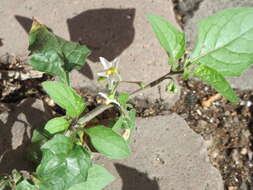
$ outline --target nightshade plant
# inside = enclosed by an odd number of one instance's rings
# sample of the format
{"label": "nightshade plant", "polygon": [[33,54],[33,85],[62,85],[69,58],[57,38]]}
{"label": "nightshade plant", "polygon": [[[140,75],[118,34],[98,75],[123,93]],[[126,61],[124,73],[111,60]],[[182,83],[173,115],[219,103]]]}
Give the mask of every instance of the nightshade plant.
{"label": "nightshade plant", "polygon": [[[116,89],[122,81],[117,66],[118,60],[108,61],[104,58],[99,58],[104,69],[98,73],[100,81],[104,81],[107,88],[107,93],[99,93],[105,100],[103,104],[88,112],[84,101],[71,86],[69,74],[73,69],[79,69],[84,65],[86,57],[91,53],[87,47],[75,43],[66,41],[47,30],[45,26],[34,20],[29,36],[29,48],[31,52],[31,58],[29,62],[34,69],[51,74],[59,78],[59,82],[51,81],[41,83],[44,89],[53,101],[66,111],[66,115],[49,120],[44,127],[34,130],[32,141],[35,147],[39,147],[40,151],[33,151],[30,156],[39,164],[35,172],[25,177],[14,169],[12,175],[2,177],[0,183],[0,190],[9,187],[20,190],[101,190],[115,178],[103,167],[92,163],[93,153],[85,140],[88,136],[93,147],[101,154],[113,159],[126,158],[131,154],[129,146],[130,140],[135,127],[135,116],[136,112],[128,102],[129,97],[146,88],[152,87],[166,79],[171,79],[166,88],[167,91],[176,91],[172,75],[177,74],[183,74],[184,78],[196,77],[209,84],[230,101],[235,103],[239,101],[230,85],[224,77],[229,76],[240,76],[253,62],[253,8],[237,8],[229,9],[202,20],[198,24],[198,39],[194,50],[191,55],[185,57],[186,41],[185,35],[163,18],[155,15],[149,15],[148,19],[161,45],[168,55],[168,73],[146,85],[141,82],[129,82],[138,84],[140,88],[130,94],[120,93]],[[118,107],[120,114],[113,124],[106,126],[100,125],[87,127],[87,123],[106,110],[114,106]]]}

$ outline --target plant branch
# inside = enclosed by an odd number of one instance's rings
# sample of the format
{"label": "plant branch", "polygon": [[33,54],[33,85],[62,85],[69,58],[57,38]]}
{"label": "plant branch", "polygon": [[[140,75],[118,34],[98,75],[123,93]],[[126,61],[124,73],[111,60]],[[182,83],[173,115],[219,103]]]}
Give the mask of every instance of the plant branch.
{"label": "plant branch", "polygon": [[111,104],[105,105],[107,104],[104,104],[100,105],[91,111],[86,114],[83,117],[82,116],[74,127],[78,127],[78,126],[86,124],[88,122],[103,112],[108,109],[114,106]]}
{"label": "plant branch", "polygon": [[[93,110],[83,116],[83,118],[82,116],[74,127],[75,128],[81,125],[84,125],[91,120],[100,114],[108,109],[113,107],[113,105],[111,104],[107,105],[104,104],[100,105]],[[130,97],[143,90],[149,88],[151,88],[157,85],[163,81],[167,79],[171,79],[171,76],[183,73],[183,71],[173,72],[175,71],[170,71],[170,72],[155,80],[146,85],[142,88],[140,88],[130,93]]]}
{"label": "plant branch", "polygon": [[170,71],[170,72],[155,80],[144,86],[144,88],[140,88],[136,90],[131,93],[130,92],[130,96],[132,96],[137,93],[142,91],[143,90],[147,88],[151,88],[157,85],[163,81],[167,79],[171,79],[171,76],[183,73],[183,71],[173,72],[175,71]]}

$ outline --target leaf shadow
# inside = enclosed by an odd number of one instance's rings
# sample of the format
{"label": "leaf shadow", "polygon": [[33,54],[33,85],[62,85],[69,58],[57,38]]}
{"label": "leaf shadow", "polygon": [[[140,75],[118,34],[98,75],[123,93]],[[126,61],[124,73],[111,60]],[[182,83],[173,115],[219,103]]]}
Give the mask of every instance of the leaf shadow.
{"label": "leaf shadow", "polygon": [[[0,175],[10,174],[13,169],[21,170],[34,171],[35,167],[27,158],[26,153],[28,148],[30,144],[31,136],[33,129],[44,125],[51,116],[51,111],[47,105],[43,104],[43,106],[46,111],[44,112],[41,110],[36,108],[36,99],[31,98],[23,101],[17,106],[9,106],[9,111],[4,112],[0,116],[0,132],[1,136],[0,141]],[[15,144],[16,148],[12,148]],[[7,116],[3,115],[7,113]]]}
{"label": "leaf shadow", "polygon": [[0,38],[0,47],[3,46],[3,40],[4,39]]}
{"label": "leaf shadow", "polygon": [[123,183],[122,190],[133,190],[137,189],[154,190],[160,190],[160,188],[157,180],[155,179],[150,179],[147,174],[139,171],[135,168],[133,168],[117,163],[114,164],[114,165],[117,171],[121,178]]}
{"label": "leaf shadow", "polygon": [[135,30],[133,25],[135,16],[135,9],[131,8],[127,9],[120,9],[104,8],[102,9],[93,9],[85,11],[74,17],[67,20],[67,23],[71,40],[79,43],[87,45],[89,49],[91,49],[92,53],[88,58],[94,62],[99,61],[99,57],[104,57],[111,61],[122,53],[133,41],[135,33]]}

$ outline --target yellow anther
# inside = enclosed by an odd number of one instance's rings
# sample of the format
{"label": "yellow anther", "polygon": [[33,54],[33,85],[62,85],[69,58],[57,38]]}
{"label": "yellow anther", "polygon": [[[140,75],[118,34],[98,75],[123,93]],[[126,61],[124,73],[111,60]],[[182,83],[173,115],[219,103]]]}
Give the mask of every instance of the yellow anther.
{"label": "yellow anther", "polygon": [[106,75],[112,75],[117,74],[117,69],[114,67],[112,67],[106,71]]}

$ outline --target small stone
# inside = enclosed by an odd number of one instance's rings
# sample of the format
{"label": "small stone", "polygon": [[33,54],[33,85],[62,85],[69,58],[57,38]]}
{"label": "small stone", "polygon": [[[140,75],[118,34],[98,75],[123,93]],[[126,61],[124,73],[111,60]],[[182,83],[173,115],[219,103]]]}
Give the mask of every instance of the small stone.
{"label": "small stone", "polygon": [[240,152],[242,155],[246,155],[248,152],[247,148],[243,148]]}
{"label": "small stone", "polygon": [[54,107],[55,105],[54,101],[50,98],[49,97],[45,97],[44,100],[49,106]]}
{"label": "small stone", "polygon": [[207,87],[206,85],[204,88],[204,91],[208,91],[209,89],[208,85]]}
{"label": "small stone", "polygon": [[199,109],[195,111],[199,114],[197,115],[202,115],[202,113]]}
{"label": "small stone", "polygon": [[253,159],[253,153],[250,149],[250,151],[248,151],[248,156],[250,161],[253,161],[252,157]]}
{"label": "small stone", "polygon": [[233,122],[235,123],[239,123],[239,118],[237,117],[233,117]]}
{"label": "small stone", "polygon": [[246,104],[247,107],[249,107],[253,104],[252,103],[251,101],[247,101]]}
{"label": "small stone", "polygon": [[224,115],[225,113],[225,116],[229,116],[230,114],[230,112],[229,111],[225,111]]}
{"label": "small stone", "polygon": [[233,112],[232,111],[231,116],[233,116],[237,115],[237,112]]}
{"label": "small stone", "polygon": [[202,128],[206,127],[208,124],[209,123],[204,120],[199,120],[198,122],[198,126],[200,126]]}
{"label": "small stone", "polygon": [[238,190],[238,188],[234,186],[230,186],[229,188],[228,186],[228,190]]}
{"label": "small stone", "polygon": [[233,149],[231,154],[233,159],[237,165],[240,164],[240,155],[237,149]]}

